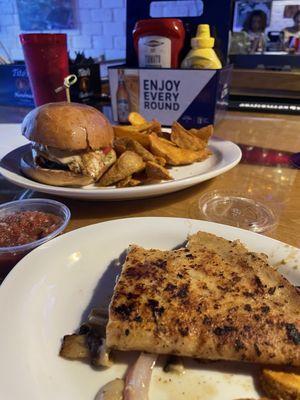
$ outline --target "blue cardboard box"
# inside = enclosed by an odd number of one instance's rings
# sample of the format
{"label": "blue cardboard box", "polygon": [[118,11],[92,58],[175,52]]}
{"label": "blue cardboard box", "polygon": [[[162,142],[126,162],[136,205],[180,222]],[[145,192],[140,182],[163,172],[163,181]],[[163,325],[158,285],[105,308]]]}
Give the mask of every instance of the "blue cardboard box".
{"label": "blue cardboard box", "polygon": [[[28,107],[35,107],[33,95],[31,89],[29,80],[26,69],[25,63],[17,62],[13,64],[0,65],[0,104],[2,105]],[[72,101],[92,104],[101,98],[101,91],[100,68],[99,62],[89,65],[78,66],[70,65],[70,73],[73,73],[77,75],[78,79],[77,83],[71,87],[71,97]]]}
{"label": "blue cardboard box", "polygon": [[15,64],[0,65],[0,104],[3,105],[21,106],[28,107],[34,107],[34,101],[30,86],[29,80],[26,69],[25,64],[20,62],[13,63]]}
{"label": "blue cardboard box", "polygon": [[127,0],[127,31],[126,64],[121,66],[114,66],[109,68],[109,81],[114,121],[125,122],[120,120],[120,105],[126,112],[135,111],[140,113],[147,119],[157,118],[164,126],[170,126],[177,119],[185,128],[201,127],[215,123],[222,118],[227,107],[231,72],[232,66],[226,65],[231,15],[231,0],[223,0],[220,8],[220,0],[203,0],[203,11],[200,16],[188,17],[178,17],[183,21],[186,31],[185,47],[182,52],[182,59],[190,49],[190,38],[194,36],[198,25],[202,23],[209,24],[216,39],[216,50],[225,67],[219,70],[193,70],[189,69],[137,68],[138,62],[137,55],[134,48],[132,34],[135,24],[138,20],[150,18],[150,10],[151,0]]}
{"label": "blue cardboard box", "polygon": [[156,69],[139,69],[129,68],[125,67],[115,67],[109,68],[109,78],[112,103],[113,117],[114,121],[118,121],[118,94],[120,70],[124,77],[129,104],[128,111],[132,111],[139,112],[148,120],[155,118],[161,122],[164,126],[171,126],[174,121],[177,121],[188,129],[195,127],[200,127],[214,124],[222,118],[228,104],[229,83],[231,70],[230,66],[224,68],[220,70],[202,70]]}

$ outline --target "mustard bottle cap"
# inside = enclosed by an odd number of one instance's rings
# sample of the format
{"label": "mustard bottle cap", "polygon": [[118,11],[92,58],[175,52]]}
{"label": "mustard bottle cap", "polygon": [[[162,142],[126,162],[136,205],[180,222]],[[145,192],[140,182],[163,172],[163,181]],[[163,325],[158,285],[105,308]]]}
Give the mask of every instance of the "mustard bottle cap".
{"label": "mustard bottle cap", "polygon": [[197,28],[197,32],[196,36],[198,37],[201,36],[206,37],[210,37],[210,26],[207,24],[199,24]]}
{"label": "mustard bottle cap", "polygon": [[215,43],[215,39],[214,38],[210,36],[210,26],[207,24],[199,24],[197,28],[197,32],[195,37],[191,39],[191,46],[194,48],[213,48]]}

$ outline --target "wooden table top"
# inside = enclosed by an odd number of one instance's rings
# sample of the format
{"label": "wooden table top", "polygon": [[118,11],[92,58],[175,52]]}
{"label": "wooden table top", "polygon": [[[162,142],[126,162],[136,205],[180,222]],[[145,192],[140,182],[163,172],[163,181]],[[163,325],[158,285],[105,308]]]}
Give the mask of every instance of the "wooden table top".
{"label": "wooden table top", "polygon": [[[238,191],[246,196],[255,197],[273,209],[278,217],[278,226],[266,235],[270,236],[300,248],[300,185],[299,170],[286,167],[257,165],[242,163],[230,171],[218,177],[183,191],[151,199],[116,202],[88,202],[64,199],[63,202],[69,206],[73,216],[67,230],[71,230],[107,220],[120,218],[154,216],[200,218],[198,208],[199,197],[209,191],[216,190]],[[300,119],[296,116],[250,113],[228,112],[224,120],[219,123],[215,130],[215,134],[220,137],[237,143],[274,149],[279,151],[300,152]],[[0,179],[0,203],[21,197],[24,190]]]}

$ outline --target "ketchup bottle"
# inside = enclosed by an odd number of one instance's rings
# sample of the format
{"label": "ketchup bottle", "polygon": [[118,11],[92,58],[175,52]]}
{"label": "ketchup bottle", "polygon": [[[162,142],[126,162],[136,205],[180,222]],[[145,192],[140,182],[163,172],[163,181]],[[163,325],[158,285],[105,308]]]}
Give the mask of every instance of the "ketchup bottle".
{"label": "ketchup bottle", "polygon": [[185,31],[182,21],[180,19],[170,18],[155,18],[142,20],[137,22],[133,31],[133,36],[135,49],[138,55],[139,63],[139,67],[158,68],[177,68],[179,64],[179,55],[184,43]]}

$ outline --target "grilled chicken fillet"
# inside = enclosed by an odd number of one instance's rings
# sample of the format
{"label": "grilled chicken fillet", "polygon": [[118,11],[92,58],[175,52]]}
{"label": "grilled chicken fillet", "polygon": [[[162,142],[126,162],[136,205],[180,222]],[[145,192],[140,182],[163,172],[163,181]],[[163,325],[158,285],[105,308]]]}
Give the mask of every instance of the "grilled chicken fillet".
{"label": "grilled chicken fillet", "polygon": [[266,255],[249,252],[240,242],[230,242],[212,235],[199,232],[190,238],[188,248],[173,251],[147,250],[137,246],[131,247],[114,292],[109,311],[109,320],[106,330],[106,343],[109,348],[126,351],[135,350],[159,354],[171,354],[211,360],[229,360],[300,366],[300,296],[296,289],[274,269],[268,264]]}
{"label": "grilled chicken fillet", "polygon": [[90,177],[95,181],[99,180],[100,178],[116,160],[116,154],[112,148],[86,151],[74,151],[62,150],[36,143],[32,143],[32,147],[33,155],[35,162],[41,166],[48,166],[60,168],[65,168],[77,174],[82,174]]}

